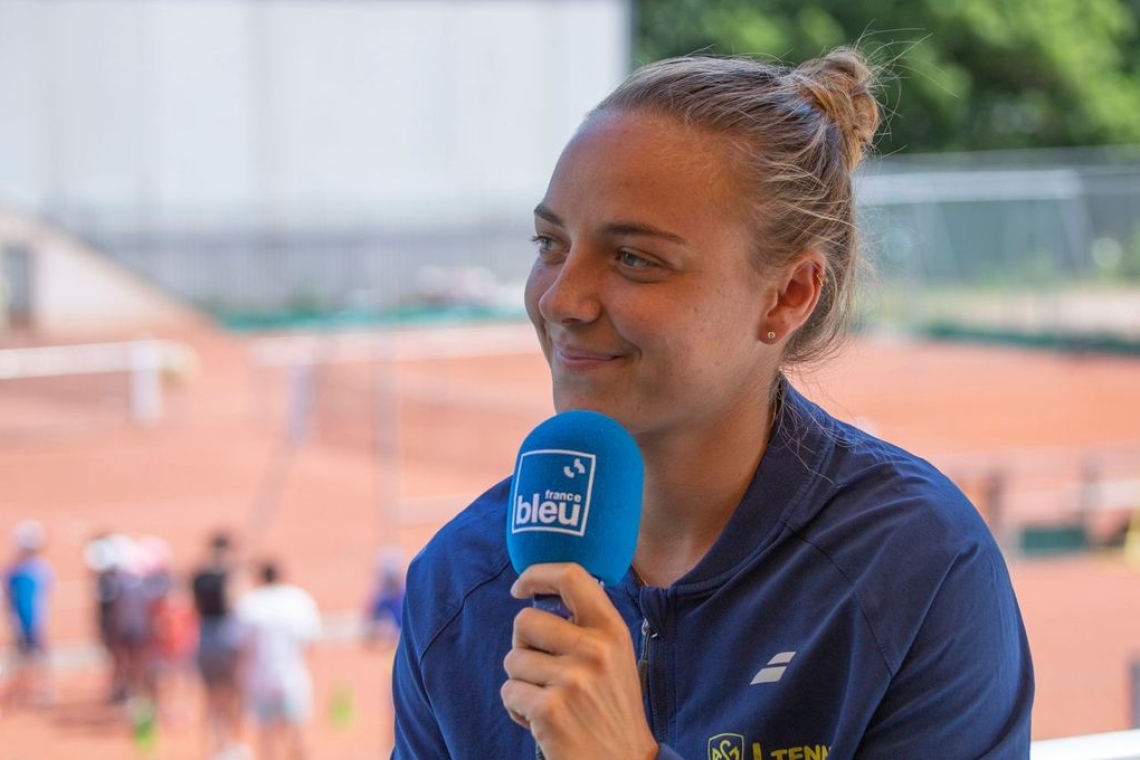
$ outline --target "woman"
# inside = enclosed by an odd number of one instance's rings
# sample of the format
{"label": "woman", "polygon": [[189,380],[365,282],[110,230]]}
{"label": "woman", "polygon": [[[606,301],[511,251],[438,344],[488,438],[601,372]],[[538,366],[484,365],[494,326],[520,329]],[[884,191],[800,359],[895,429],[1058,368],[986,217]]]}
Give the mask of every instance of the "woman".
{"label": "woman", "polygon": [[[509,481],[495,486],[440,532],[410,568],[405,626],[395,670],[398,757],[525,758],[538,746],[549,760],[595,758],[1027,758],[1033,677],[1024,630],[1003,559],[975,510],[950,482],[925,462],[832,418],[789,386],[781,368],[824,354],[841,334],[857,263],[851,176],[879,126],[871,71],[857,52],[842,48],[794,69],[737,59],[681,58],[642,67],[590,113],[564,151],[535,215],[537,255],[525,300],[551,370],[556,409],[592,408],[616,418],[635,436],[645,460],[644,507],[633,568],[619,586],[603,589],[577,565],[535,565],[516,579],[503,543]],[[559,594],[573,614],[571,621],[525,606],[535,594]]]}

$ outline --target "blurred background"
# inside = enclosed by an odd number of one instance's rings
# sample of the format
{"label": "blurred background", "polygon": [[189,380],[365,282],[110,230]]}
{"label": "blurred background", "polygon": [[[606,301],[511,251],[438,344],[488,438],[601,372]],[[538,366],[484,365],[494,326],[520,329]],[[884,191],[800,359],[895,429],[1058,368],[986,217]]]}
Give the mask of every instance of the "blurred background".
{"label": "blurred background", "polygon": [[162,577],[163,604],[183,611],[212,534],[227,530],[237,543],[233,597],[254,585],[243,569],[262,556],[278,559],[288,580],[313,594],[324,620],[310,663],[318,694],[307,737],[315,757],[384,757],[390,748],[390,629],[375,636],[380,592],[441,523],[510,470],[521,437],[551,412],[546,372],[522,312],[522,285],[532,261],[531,214],[560,150],[585,113],[638,63],[699,51],[804,60],[840,44],[858,44],[884,67],[885,130],[857,182],[870,268],[853,345],[837,362],[801,373],[800,383],[828,408],[936,462],[970,495],[1006,551],[1034,650],[1039,680],[1034,739],[1110,733],[1139,744],[1140,676],[1140,79],[1140,0],[913,0],[767,0],[3,0],[0,4],[0,525],[5,569],[35,556],[51,569],[48,665],[29,674],[10,638],[0,639],[0,758],[204,757],[201,690],[183,646],[153,660],[144,700],[113,700],[116,655],[100,636],[100,580],[110,566]]}

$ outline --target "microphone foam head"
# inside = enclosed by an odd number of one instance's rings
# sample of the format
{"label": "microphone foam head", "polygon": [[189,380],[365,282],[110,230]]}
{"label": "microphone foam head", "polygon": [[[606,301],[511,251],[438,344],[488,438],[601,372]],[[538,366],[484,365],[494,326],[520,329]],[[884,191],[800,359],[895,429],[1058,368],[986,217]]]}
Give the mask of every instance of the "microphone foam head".
{"label": "microphone foam head", "polygon": [[548,562],[576,562],[605,583],[616,585],[628,570],[635,552],[640,520],[643,482],[643,462],[636,441],[618,422],[598,412],[573,409],[556,415],[537,426],[521,444],[512,483],[507,524],[507,547],[514,569],[520,573],[532,564]]}

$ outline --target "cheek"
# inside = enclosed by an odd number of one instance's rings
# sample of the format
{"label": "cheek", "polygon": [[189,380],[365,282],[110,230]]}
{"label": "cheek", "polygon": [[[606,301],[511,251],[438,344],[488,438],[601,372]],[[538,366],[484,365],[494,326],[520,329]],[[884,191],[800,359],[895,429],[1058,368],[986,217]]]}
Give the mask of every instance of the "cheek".
{"label": "cheek", "polygon": [[759,335],[759,326],[763,320],[764,304],[766,297],[762,283],[757,282],[755,274],[750,271],[741,273],[738,280],[726,284],[710,297],[707,306],[705,325],[708,332],[724,341],[748,340]]}
{"label": "cheek", "polygon": [[753,293],[740,289],[725,289],[711,293],[707,297],[690,303],[684,311],[676,310],[674,318],[666,325],[662,325],[661,340],[667,343],[676,364],[686,364],[688,371],[698,376],[722,371],[724,366],[745,359],[756,348],[756,307]]}

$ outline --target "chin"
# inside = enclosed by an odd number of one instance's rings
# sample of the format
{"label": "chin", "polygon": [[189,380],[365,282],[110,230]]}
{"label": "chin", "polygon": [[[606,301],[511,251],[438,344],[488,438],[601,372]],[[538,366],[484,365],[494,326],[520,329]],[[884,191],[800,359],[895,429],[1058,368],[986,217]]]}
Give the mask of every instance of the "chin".
{"label": "chin", "polygon": [[613,418],[622,424],[628,426],[623,409],[623,405],[615,401],[609,401],[585,394],[562,393],[554,392],[554,410],[559,413],[574,410],[585,410],[597,412]]}
{"label": "chin", "polygon": [[589,410],[609,414],[606,410],[607,405],[588,394],[560,391],[556,388],[553,392],[553,404],[556,412],[561,412],[573,410]]}
{"label": "chin", "polygon": [[561,399],[556,397],[554,401],[554,408],[557,413],[574,410],[587,410],[607,413],[603,406],[576,398],[572,399]]}

